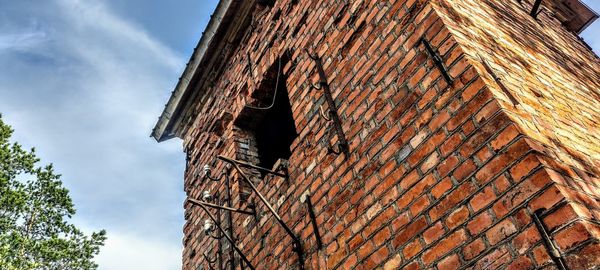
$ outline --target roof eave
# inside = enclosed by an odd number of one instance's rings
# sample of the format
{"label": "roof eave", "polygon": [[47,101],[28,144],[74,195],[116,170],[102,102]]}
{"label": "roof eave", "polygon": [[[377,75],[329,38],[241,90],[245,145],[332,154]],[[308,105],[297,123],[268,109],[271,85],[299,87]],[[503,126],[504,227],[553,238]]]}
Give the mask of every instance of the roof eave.
{"label": "roof eave", "polygon": [[180,120],[180,116],[188,103],[186,98],[192,89],[191,83],[193,78],[197,73],[199,67],[205,61],[215,37],[225,16],[228,12],[234,2],[239,0],[221,0],[218,4],[205,30],[186,67],[165,107],[154,128],[151,135],[157,142],[162,142],[178,136],[175,132],[177,124]]}

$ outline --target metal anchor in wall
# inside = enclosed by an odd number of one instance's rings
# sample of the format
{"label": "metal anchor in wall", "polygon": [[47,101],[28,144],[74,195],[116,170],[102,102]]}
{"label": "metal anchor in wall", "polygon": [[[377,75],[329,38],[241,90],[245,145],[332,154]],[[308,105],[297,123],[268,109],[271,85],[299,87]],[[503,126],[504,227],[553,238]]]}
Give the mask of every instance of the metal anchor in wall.
{"label": "metal anchor in wall", "polygon": [[443,77],[449,85],[452,85],[454,81],[447,68],[445,65],[443,60],[437,49],[434,49],[430,42],[424,37],[422,37],[417,45],[419,44],[423,44],[427,52],[427,53],[432,59],[437,68],[439,69]]}
{"label": "metal anchor in wall", "polygon": [[203,256],[208,265],[211,270],[216,270],[214,266],[214,265],[218,263],[220,256],[220,254],[218,254],[213,258],[212,258],[205,252],[204,251]]}
{"label": "metal anchor in wall", "polygon": [[[328,106],[327,110],[323,109],[323,105],[319,107],[319,112],[322,118],[333,125],[333,129],[337,136],[337,144],[328,146],[328,151],[337,155],[344,154],[347,158],[349,155],[349,145],[343,131],[341,121],[337,111],[337,107],[333,98],[323,66],[321,58],[312,54],[307,49],[306,51],[309,57],[315,62],[318,74],[319,74],[319,81],[318,85],[311,84],[311,89],[322,90],[323,93]],[[330,134],[330,140],[333,138]]]}

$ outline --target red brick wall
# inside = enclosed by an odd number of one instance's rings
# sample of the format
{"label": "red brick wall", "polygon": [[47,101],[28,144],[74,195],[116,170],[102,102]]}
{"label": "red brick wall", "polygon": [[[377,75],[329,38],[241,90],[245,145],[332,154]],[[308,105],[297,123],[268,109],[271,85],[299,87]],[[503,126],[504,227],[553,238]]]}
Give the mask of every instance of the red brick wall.
{"label": "red brick wall", "polygon": [[[543,16],[539,22],[527,18],[527,12],[512,1],[439,0],[435,1],[300,1],[280,0],[268,11],[255,10],[256,26],[247,33],[226,64],[226,68],[196,104],[184,141],[190,157],[185,182],[187,195],[198,199],[203,189],[225,194],[223,182],[204,181],[200,175],[204,164],[215,164],[215,174],[226,168],[216,155],[243,158],[249,135],[236,126],[236,120],[246,116],[242,106],[253,101],[251,97],[259,81],[286,51],[291,51],[291,61],[283,68],[299,138],[292,144],[288,181],[279,177],[255,179],[258,187],[303,242],[307,269],[458,269],[472,267],[476,269],[526,269],[554,267],[532,218],[533,212],[544,207],[543,220],[570,269],[590,269],[600,263],[598,183],[598,123],[598,60],[573,35],[559,28],[557,23]],[[258,269],[297,269],[297,258],[291,247],[292,241],[252,194],[261,215],[257,219],[233,214],[240,246]],[[327,153],[329,123],[319,116],[319,105],[324,104],[323,93],[309,87],[319,76],[305,48],[321,56],[350,148],[349,157]],[[216,241],[202,234],[202,221],[207,218],[199,208],[186,204],[184,269],[195,269],[203,262],[202,252],[216,247]],[[318,250],[305,204],[299,201],[304,193],[310,193],[325,248]],[[423,36],[438,50],[454,82],[449,86],[419,40]],[[479,55],[503,78],[504,90],[491,78]],[[246,204],[239,199],[239,181],[234,181],[235,206],[244,208]],[[251,53],[252,73],[248,72],[246,52]],[[521,104],[515,107],[507,95],[513,95]]]}
{"label": "red brick wall", "polygon": [[[495,1],[439,1],[435,6],[463,48],[471,57],[499,101],[502,108],[518,126],[523,134],[532,140],[536,153],[511,169],[522,174],[521,170],[530,170],[542,165],[554,185],[542,195],[546,203],[530,206],[530,211],[542,206],[549,209],[547,222],[553,223],[553,236],[562,252],[569,254],[567,258],[573,269],[586,268],[583,256],[597,257],[589,265],[599,264],[597,239],[600,235],[598,225],[600,188],[599,169],[600,161],[599,112],[600,60],[573,34],[566,32],[559,21],[547,12],[542,12],[535,21],[528,13],[531,8],[531,1],[525,1],[521,6],[515,2],[502,3]],[[491,65],[494,73],[501,78],[501,82],[518,102],[514,105],[501,90],[499,84],[494,82],[486,69],[482,66],[480,57]],[[587,231],[579,235],[581,239],[574,239],[577,231]]]}

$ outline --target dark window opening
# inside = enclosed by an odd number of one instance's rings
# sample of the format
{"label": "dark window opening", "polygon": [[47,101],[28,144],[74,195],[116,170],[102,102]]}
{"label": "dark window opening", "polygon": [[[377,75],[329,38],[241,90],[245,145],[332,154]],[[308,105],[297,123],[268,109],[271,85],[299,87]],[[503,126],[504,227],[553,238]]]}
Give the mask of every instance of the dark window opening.
{"label": "dark window opening", "polygon": [[267,168],[272,168],[278,159],[289,159],[291,155],[291,145],[298,136],[293,118],[291,106],[289,99],[285,81],[280,78],[275,97],[273,107],[266,112],[257,126],[255,132],[259,158],[260,161],[259,166]]}
{"label": "dark window opening", "polygon": [[242,151],[238,153],[245,160],[253,163],[261,167],[271,169],[279,159],[283,159],[288,160],[292,153],[291,145],[298,136],[292,112],[291,104],[288,94],[286,83],[287,77],[283,72],[283,68],[289,61],[286,55],[272,64],[260,82],[256,84],[256,90],[252,92],[248,103],[240,115],[235,121],[235,125],[248,132],[249,146],[256,146],[254,147],[249,147],[248,151]]}
{"label": "dark window opening", "polygon": [[267,6],[271,7],[275,4],[275,0],[258,0],[257,3],[264,6]]}

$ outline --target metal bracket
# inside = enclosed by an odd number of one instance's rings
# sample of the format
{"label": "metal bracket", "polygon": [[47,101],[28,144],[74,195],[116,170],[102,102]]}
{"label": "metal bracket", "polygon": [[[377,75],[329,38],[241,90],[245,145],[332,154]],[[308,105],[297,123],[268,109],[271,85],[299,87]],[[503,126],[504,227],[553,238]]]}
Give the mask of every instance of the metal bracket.
{"label": "metal bracket", "polygon": [[[537,17],[540,12],[540,8],[543,0],[536,0],[532,6],[532,9],[529,14],[534,18],[537,19]],[[523,5],[523,0],[517,0],[519,4]]]}
{"label": "metal bracket", "polygon": [[454,80],[450,75],[448,70],[445,65],[441,56],[440,56],[438,51],[432,47],[431,43],[424,37],[422,37],[419,42],[418,44],[422,44],[424,45],[426,50],[430,56],[433,60],[438,69],[441,71],[442,75],[446,81],[449,85],[452,85]]}
{"label": "metal bracket", "polygon": [[[280,172],[269,169],[251,164],[246,162],[227,158],[226,162],[236,165],[234,164],[244,167],[252,168],[266,173],[285,178],[287,179],[288,178],[288,174],[287,170],[283,170],[283,172]],[[223,160],[221,156],[217,157]]]}
{"label": "metal bracket", "polygon": [[538,13],[539,15],[539,11],[542,1],[543,0],[536,0],[534,3],[531,11],[530,14],[533,18],[537,18]]}
{"label": "metal bracket", "polygon": [[204,211],[214,223],[221,233],[221,234],[224,238],[228,240],[231,245],[251,270],[255,270],[254,266],[251,263],[235,243],[234,241],[226,232],[221,226],[217,219],[212,214],[204,203],[201,203],[197,204],[192,201],[194,199],[186,199],[193,204],[198,206],[202,208]]}
{"label": "metal bracket", "polygon": [[230,207],[218,205],[188,198],[189,202],[195,205],[202,205],[204,206],[222,210],[249,215],[255,216],[256,215],[256,211],[255,210],[249,211]]}
{"label": "metal bracket", "polygon": [[314,211],[314,207],[311,200],[311,196],[307,194],[305,197],[306,202],[309,215],[312,225],[317,244],[318,249],[322,249],[323,247],[322,239],[319,230],[318,225]]}
{"label": "metal bracket", "polygon": [[215,258],[211,260],[209,256],[204,252],[203,255],[204,259],[207,261],[208,265],[211,270],[216,270],[213,266],[214,263],[216,263],[218,258]]}
{"label": "metal bracket", "polygon": [[[296,235],[287,225],[271,205],[263,195],[259,192],[257,188],[251,180],[243,171],[240,166],[241,162],[233,159],[222,156],[218,156],[218,158],[225,162],[232,164],[236,171],[241,175],[243,180],[246,182],[265,205],[278,222],[279,224],[293,240],[293,249],[297,254],[299,258],[299,269],[304,270],[304,253],[303,249],[302,244],[299,239]],[[251,166],[252,168],[257,167],[255,166]],[[245,165],[251,165],[250,163]]]}
{"label": "metal bracket", "polygon": [[[226,174],[225,180],[226,192],[226,196],[224,202],[226,206],[231,207],[233,206],[231,193],[231,189],[230,176]],[[227,231],[231,237],[235,242],[233,217],[232,212],[228,212],[226,216],[228,226]],[[229,257],[225,265],[228,265],[230,270],[235,270],[235,251],[230,244],[229,251]],[[241,268],[244,269],[241,261],[240,264]],[[253,209],[256,214],[256,209],[253,207]],[[255,219],[256,217],[258,215],[255,215]]]}
{"label": "metal bracket", "polygon": [[479,57],[484,67],[502,91],[509,99],[513,105],[514,106],[516,106],[520,104],[520,103],[516,98],[507,88],[502,81],[502,79],[495,73],[493,69],[485,59],[480,55],[479,56]]}
{"label": "metal bracket", "polygon": [[567,270],[566,263],[557,247],[554,244],[551,239],[547,229],[541,218],[541,214],[547,210],[543,208],[534,212],[532,216],[535,224],[543,240],[544,245],[546,248],[550,256],[560,270]]}
{"label": "metal bracket", "polygon": [[332,153],[336,155],[340,155],[340,154],[344,153],[344,148],[343,148],[341,143],[336,143],[336,144],[332,146],[330,144],[327,149],[329,153]]}
{"label": "metal bracket", "polygon": [[203,168],[203,179],[209,179],[209,180],[217,182],[220,181],[223,176],[226,175],[226,171],[224,170],[217,176],[213,176],[212,173],[212,168],[209,166],[211,165],[204,165]]}
{"label": "metal bracket", "polygon": [[[319,108],[321,117],[327,121],[333,123],[333,128],[338,138],[338,143],[334,146],[329,146],[328,148],[329,152],[337,155],[344,154],[347,158],[349,155],[349,145],[345,136],[343,130],[340,118],[337,112],[337,107],[333,98],[323,66],[321,58],[312,54],[306,49],[309,58],[315,61],[316,66],[319,77],[318,87],[311,83],[311,88],[322,90],[328,105],[328,115],[325,114],[325,110],[321,107]],[[330,139],[331,141],[331,134]]]}
{"label": "metal bracket", "polygon": [[311,88],[317,90],[322,90],[322,86],[318,84],[311,84]]}
{"label": "metal bracket", "polygon": [[[327,113],[325,113],[325,109],[324,111],[323,106],[321,106],[319,107],[320,113],[322,118],[329,122],[334,120],[333,119],[331,116],[334,112],[330,111],[332,110],[327,110]],[[329,114],[329,116],[326,115]]]}

